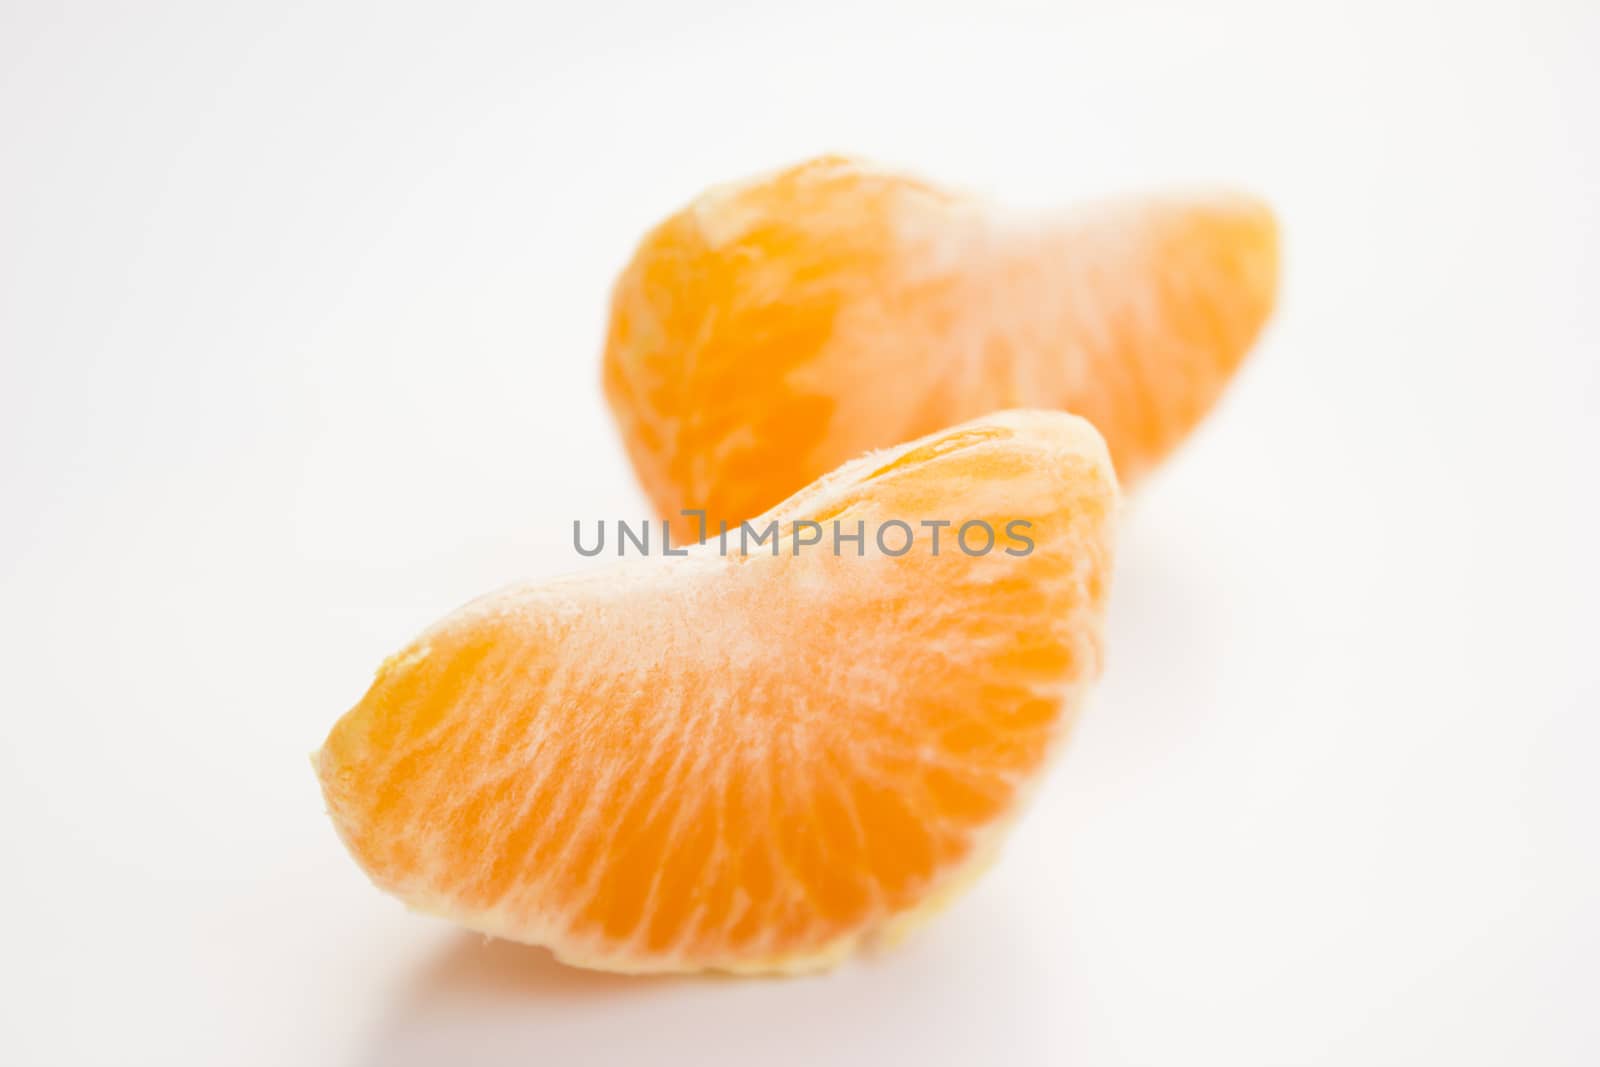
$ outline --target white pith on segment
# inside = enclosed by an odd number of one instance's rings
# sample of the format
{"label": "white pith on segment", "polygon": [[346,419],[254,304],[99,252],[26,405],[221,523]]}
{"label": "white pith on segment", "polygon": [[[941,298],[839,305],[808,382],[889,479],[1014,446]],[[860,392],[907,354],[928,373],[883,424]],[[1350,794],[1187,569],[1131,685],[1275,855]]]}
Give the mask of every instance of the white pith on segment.
{"label": "white pith on segment", "polygon": [[[445,619],[383,666],[369,696],[340,723],[315,761],[334,821],[351,852],[378,885],[415,907],[496,936],[548,946],[565,962],[614,971],[797,971],[828,965],[864,943],[892,935],[951,896],[990,856],[1095,679],[1118,491],[1102,441],[1085,421],[1060,413],[1006,412],[851,462],[751,524],[812,518],[874,528],[885,520],[1031,520],[1032,553],[966,556],[947,537],[937,558],[919,546],[899,559],[878,553],[869,531],[864,556],[810,550],[725,558],[710,543],[681,558],[654,558],[486,596]],[[671,930],[651,925],[662,901],[685,901]],[[965,790],[980,799],[970,811],[927,803]]]}

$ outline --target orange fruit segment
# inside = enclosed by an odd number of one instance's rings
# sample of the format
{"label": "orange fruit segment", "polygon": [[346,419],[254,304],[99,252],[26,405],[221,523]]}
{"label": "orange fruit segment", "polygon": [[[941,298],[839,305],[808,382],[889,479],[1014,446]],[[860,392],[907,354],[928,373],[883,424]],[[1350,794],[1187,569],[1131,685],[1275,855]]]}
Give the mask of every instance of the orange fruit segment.
{"label": "orange fruit segment", "polygon": [[721,549],[715,537],[681,557],[634,558],[564,579],[506,589],[458,609],[384,664],[364,698],[336,724],[314,762],[330,814],[348,849],[377,885],[413,906],[496,936],[547,946],[566,962],[623,972],[792,970],[825,966],[948,899],[980,866],[1055,747],[1101,665],[1101,634],[1118,491],[1104,443],[1088,422],[1062,413],[1003,412],[852,462],[749,525],[777,524],[780,548]]}
{"label": "orange fruit segment", "polygon": [[713,527],[757,515],[853,455],[918,437],[994,410],[1023,407],[1071,411],[1091,420],[1105,437],[1125,489],[1176,446],[1215,402],[1274,308],[1278,268],[1277,224],[1266,205],[1237,194],[1131,198],[1094,204],[1054,219],[1014,219],[972,198],[846,159],[826,156],[759,179],[710,191],[648,233],[615,285],[604,358],[603,384],[631,459],[654,506],[683,534],[696,522],[678,518],[683,509],[706,509]]}

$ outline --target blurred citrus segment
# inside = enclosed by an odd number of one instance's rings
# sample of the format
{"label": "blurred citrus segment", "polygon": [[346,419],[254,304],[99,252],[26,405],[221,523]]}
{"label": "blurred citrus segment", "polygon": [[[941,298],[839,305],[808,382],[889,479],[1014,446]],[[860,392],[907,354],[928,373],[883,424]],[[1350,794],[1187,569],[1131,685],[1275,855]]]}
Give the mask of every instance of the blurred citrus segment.
{"label": "blurred citrus segment", "polygon": [[1125,487],[1173,450],[1215,402],[1274,308],[1278,269],[1277,225],[1265,204],[1238,194],[1175,195],[1102,202],[1053,218],[1011,218],[974,199],[851,160],[826,156],[756,180],[711,190],[648,234],[615,285],[604,362],[604,385],[631,458],[655,506],[685,534],[697,524],[677,517],[682,509],[706,509],[712,528],[757,514],[867,448],[884,448],[995,410],[1023,407],[1071,411],[1089,418],[1104,435]]}

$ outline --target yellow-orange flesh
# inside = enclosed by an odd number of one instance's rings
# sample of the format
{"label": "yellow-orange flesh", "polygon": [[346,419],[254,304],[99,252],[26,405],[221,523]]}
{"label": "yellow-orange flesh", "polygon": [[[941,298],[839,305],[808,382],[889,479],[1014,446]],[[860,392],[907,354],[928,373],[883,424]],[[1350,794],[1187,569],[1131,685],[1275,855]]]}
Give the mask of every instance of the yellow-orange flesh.
{"label": "yellow-orange flesh", "polygon": [[1269,208],[1249,196],[1229,194],[1132,198],[1093,204],[1053,219],[1009,218],[970,198],[847,159],[828,157],[745,183],[712,190],[650,232],[615,285],[604,362],[604,386],[630,455],[652,502],[682,537],[698,523],[677,518],[682,509],[707,509],[712,528],[759,513],[862,450],[890,446],[991,411],[1022,407],[1071,411],[1092,421],[1107,441],[1124,488],[1138,479],[1180,442],[1215,402],[1274,308],[1278,270],[1277,230]]}
{"label": "yellow-orange flesh", "polygon": [[[952,894],[988,853],[1097,675],[1118,488],[1102,440],[1086,421],[1060,413],[1005,412],[852,462],[751,524],[781,523],[781,551],[702,545],[683,558],[631,558],[599,571],[491,594],[450,615],[385,663],[362,701],[338,722],[314,761],[330,813],[350,852],[378,885],[412,905],[498,936],[549,946],[566,962],[620,971],[789,970],[824,965]],[[973,556],[960,549],[958,525],[977,519],[996,530],[995,548]],[[912,527],[912,549],[897,557],[881,551],[874,532],[893,519]],[[819,521],[825,541],[793,551],[797,520]],[[847,538],[863,522],[865,544],[832,544],[835,519]],[[904,533],[886,525],[888,552],[901,550]],[[945,520],[936,554],[925,522]],[[971,528],[968,550],[984,547],[981,527]]]}

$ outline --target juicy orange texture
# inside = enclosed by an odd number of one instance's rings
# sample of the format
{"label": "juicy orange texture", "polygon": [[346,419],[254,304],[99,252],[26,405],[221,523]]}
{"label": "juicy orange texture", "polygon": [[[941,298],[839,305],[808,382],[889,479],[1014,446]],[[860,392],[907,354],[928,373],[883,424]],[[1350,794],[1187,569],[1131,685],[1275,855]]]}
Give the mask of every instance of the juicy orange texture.
{"label": "juicy orange texture", "polygon": [[754,516],[862,450],[893,445],[994,410],[1023,407],[1072,411],[1091,420],[1105,437],[1125,487],[1174,448],[1212,405],[1271,313],[1278,279],[1277,229],[1269,209],[1254,198],[1231,194],[1134,198],[1095,204],[1055,219],[1011,219],[968,197],[846,159],[828,156],[746,183],[713,189],[650,232],[615,285],[604,363],[605,390],[642,484],[681,540],[699,524],[679,518],[681,509],[707,509],[711,528]]}
{"label": "juicy orange texture", "polygon": [[[334,728],[314,761],[331,815],[351,853],[377,884],[412,905],[492,934],[549,946],[565,961],[623,971],[795,969],[825,964],[951,895],[985,858],[1101,668],[1100,637],[1118,489],[1103,442],[1087,421],[1059,413],[1005,412],[851,462],[751,524],[781,523],[781,554],[720,555],[713,541],[680,558],[631,558],[611,568],[492,594],[451,614],[382,666],[369,692]],[[999,536],[993,551],[968,556],[947,527],[936,555],[924,520],[987,521]],[[913,548],[901,557],[880,553],[873,533],[891,519],[912,526]],[[793,551],[794,522],[823,522],[824,544]],[[864,523],[863,555],[848,541],[833,555],[833,520],[846,535]],[[1019,519],[1033,546],[1004,534]],[[905,540],[897,528],[886,537],[891,552]]]}

